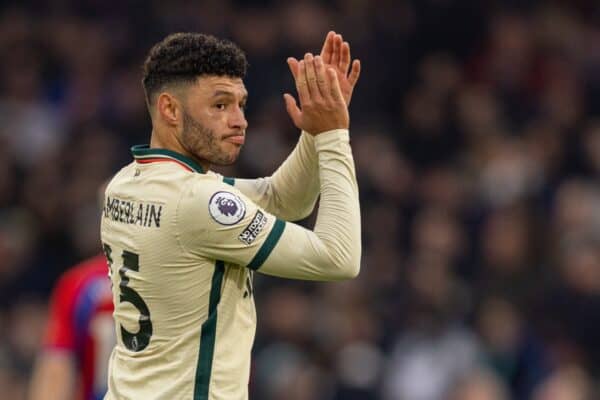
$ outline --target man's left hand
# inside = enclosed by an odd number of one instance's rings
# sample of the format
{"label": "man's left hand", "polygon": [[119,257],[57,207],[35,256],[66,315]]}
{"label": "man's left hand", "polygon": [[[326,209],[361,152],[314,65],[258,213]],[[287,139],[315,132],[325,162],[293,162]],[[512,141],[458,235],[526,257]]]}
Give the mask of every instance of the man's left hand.
{"label": "man's left hand", "polygon": [[[334,68],[337,74],[340,88],[347,107],[350,103],[354,88],[359,78],[361,69],[360,60],[356,59],[351,63],[350,48],[349,43],[343,41],[342,35],[338,34],[334,31],[330,31],[325,40],[320,54],[326,68]],[[298,77],[299,61],[290,56],[287,60],[289,67],[295,79]]]}

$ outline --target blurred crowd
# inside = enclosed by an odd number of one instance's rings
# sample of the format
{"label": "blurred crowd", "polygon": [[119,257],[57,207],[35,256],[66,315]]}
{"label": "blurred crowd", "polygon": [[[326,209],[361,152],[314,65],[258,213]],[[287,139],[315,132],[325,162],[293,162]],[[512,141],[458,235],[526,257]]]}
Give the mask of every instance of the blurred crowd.
{"label": "blurred crowd", "polygon": [[[600,3],[593,0],[547,1],[404,0],[270,1],[213,0],[196,2],[65,0],[29,0],[0,7],[0,388],[1,398],[22,400],[45,324],[48,294],[58,275],[72,264],[100,252],[98,187],[131,159],[129,146],[149,141],[150,127],[140,82],[142,60],[150,47],[171,31],[201,31],[231,38],[246,51],[251,65],[245,82],[250,94],[247,115],[250,123],[247,144],[237,165],[219,171],[228,176],[251,177],[270,175],[291,151],[298,135],[285,111],[282,92],[295,93],[285,57],[318,51],[328,30],[341,32],[364,67],[351,106],[351,136],[360,184],[363,221],[363,266],[357,280],[331,284],[295,282],[257,276],[255,293],[259,318],[251,378],[251,398],[265,400],[590,400],[599,399],[600,352]],[[311,227],[314,216],[301,223]]]}

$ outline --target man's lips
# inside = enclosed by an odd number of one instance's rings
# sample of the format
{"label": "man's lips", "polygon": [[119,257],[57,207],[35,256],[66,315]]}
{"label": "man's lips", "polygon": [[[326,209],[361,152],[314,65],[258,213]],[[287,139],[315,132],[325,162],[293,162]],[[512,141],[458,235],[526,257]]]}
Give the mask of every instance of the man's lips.
{"label": "man's lips", "polygon": [[243,145],[245,140],[245,136],[243,135],[232,135],[225,137],[225,139],[223,140],[236,144]]}

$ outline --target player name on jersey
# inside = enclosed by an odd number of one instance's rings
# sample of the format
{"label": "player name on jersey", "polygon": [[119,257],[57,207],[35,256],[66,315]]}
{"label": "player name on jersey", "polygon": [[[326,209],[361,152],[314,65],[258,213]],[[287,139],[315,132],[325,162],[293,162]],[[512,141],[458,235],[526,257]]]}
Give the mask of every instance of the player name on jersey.
{"label": "player name on jersey", "polygon": [[103,211],[103,217],[118,222],[146,227],[160,227],[160,220],[163,206],[155,203],[137,202],[107,196]]}

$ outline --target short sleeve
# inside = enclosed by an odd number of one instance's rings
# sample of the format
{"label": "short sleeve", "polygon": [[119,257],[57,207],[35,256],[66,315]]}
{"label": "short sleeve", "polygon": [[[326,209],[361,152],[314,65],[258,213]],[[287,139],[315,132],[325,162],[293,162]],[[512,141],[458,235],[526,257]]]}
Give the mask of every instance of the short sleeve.
{"label": "short sleeve", "polygon": [[286,223],[267,212],[234,187],[222,182],[205,182],[196,183],[183,194],[178,206],[176,222],[179,242],[186,251],[198,256],[227,262],[251,268],[256,270],[266,261],[285,230]]}

